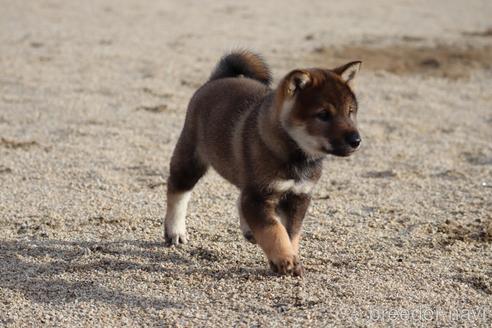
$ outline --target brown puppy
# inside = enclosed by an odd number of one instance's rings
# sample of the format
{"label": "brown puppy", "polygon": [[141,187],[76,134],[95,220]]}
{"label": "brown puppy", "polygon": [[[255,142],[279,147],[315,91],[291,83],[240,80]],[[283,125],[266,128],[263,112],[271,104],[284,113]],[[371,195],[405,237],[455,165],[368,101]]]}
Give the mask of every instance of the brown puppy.
{"label": "brown puppy", "polygon": [[185,220],[186,210],[192,188],[211,166],[223,177],[241,190],[238,205],[243,234],[249,241],[258,243],[265,253],[273,270],[282,274],[302,275],[303,270],[298,257],[298,253],[301,225],[310,201],[310,193],[321,174],[323,157],[327,155],[348,156],[358,148],[361,141],[356,125],[357,101],[350,85],[360,67],[361,61],[352,62],[332,70],[316,68],[294,70],[283,78],[276,89],[270,89],[271,76],[267,66],[261,57],[248,51],[240,51],[229,54],[221,59],[207,83],[198,89],[190,101],[184,126],[171,160],[167,196],[167,211],[165,219],[165,237],[171,244],[176,245],[187,242]]}

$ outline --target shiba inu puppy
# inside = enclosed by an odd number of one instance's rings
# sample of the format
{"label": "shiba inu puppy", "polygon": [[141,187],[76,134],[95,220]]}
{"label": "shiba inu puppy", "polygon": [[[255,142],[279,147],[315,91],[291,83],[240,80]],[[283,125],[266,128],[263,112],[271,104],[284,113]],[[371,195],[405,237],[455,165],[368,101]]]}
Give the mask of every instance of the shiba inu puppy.
{"label": "shiba inu puppy", "polygon": [[223,177],[240,190],[238,204],[241,229],[246,239],[259,245],[266,255],[273,271],[281,274],[302,275],[303,269],[298,256],[301,226],[311,198],[311,192],[321,175],[323,158],[329,154],[340,156],[348,156],[358,149],[361,141],[356,122],[358,104],[351,85],[361,65],[360,61],[351,62],[331,70],[318,68],[296,69],[287,74],[275,89],[270,88],[271,75],[268,67],[261,57],[249,51],[239,51],[228,54],[222,58],[206,83],[195,92],[189,104],[183,129],[171,159],[167,195],[167,212],[165,218],[165,238],[172,246],[187,242],[185,219],[187,206],[192,188],[211,166]]}

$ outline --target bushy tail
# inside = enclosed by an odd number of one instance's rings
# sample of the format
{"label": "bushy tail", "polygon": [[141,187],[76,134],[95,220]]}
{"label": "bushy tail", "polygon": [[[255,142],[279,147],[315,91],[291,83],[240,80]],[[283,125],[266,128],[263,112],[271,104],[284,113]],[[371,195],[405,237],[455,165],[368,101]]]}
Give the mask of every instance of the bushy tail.
{"label": "bushy tail", "polygon": [[209,80],[213,80],[230,77],[236,77],[242,75],[249,78],[254,79],[266,85],[270,84],[272,79],[270,71],[267,65],[261,56],[252,52],[245,50],[235,51],[222,57],[212,73]]}

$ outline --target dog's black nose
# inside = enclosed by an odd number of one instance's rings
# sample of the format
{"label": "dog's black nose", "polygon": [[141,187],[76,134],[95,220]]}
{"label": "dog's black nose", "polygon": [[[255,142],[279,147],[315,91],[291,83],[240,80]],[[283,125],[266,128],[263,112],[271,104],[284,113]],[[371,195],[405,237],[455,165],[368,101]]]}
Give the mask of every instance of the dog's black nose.
{"label": "dog's black nose", "polygon": [[356,148],[360,145],[361,141],[361,139],[359,133],[355,132],[348,134],[345,138],[345,140],[351,147],[355,149]]}

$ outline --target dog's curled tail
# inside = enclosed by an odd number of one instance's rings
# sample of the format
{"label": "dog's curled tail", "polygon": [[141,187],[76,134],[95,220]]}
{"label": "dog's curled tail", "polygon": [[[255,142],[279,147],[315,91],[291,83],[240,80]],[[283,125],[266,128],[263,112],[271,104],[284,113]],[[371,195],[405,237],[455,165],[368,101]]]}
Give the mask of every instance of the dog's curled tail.
{"label": "dog's curled tail", "polygon": [[224,78],[242,76],[256,80],[266,85],[270,84],[272,79],[269,67],[267,65],[261,56],[250,51],[246,50],[241,50],[239,51],[235,51],[222,57],[215,68],[210,77],[209,81]]}

